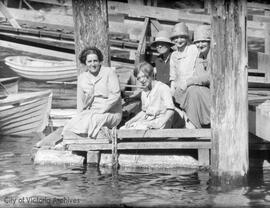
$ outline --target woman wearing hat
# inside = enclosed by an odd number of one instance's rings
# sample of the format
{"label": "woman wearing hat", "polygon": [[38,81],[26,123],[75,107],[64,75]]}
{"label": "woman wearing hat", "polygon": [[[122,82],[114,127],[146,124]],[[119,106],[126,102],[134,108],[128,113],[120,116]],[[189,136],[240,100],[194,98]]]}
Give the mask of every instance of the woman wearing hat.
{"label": "woman wearing hat", "polygon": [[[175,102],[183,109],[181,105],[181,100],[183,99],[183,95],[187,87],[186,82],[188,78],[192,76],[196,58],[197,58],[198,54],[198,50],[196,46],[190,42],[190,37],[188,28],[185,23],[178,23],[173,27],[170,38],[173,43],[174,43],[177,50],[172,53],[170,61],[170,72],[171,92],[175,99]],[[184,115],[185,121],[185,126],[188,128],[195,128],[186,118]],[[184,113],[183,111],[181,116],[182,118]]]}
{"label": "woman wearing hat", "polygon": [[177,50],[173,52],[171,57],[170,64],[170,77],[172,94],[176,96],[178,95],[174,93],[177,91],[186,89],[186,79],[193,75],[193,70],[196,58],[198,54],[198,52],[197,48],[194,44],[190,44],[189,33],[188,27],[187,27],[185,23],[179,23],[175,25],[173,29],[170,37],[172,41],[175,45],[177,49]]}
{"label": "woman wearing hat", "polygon": [[176,91],[175,96],[176,101],[185,112],[187,116],[187,128],[200,128],[206,126],[210,124],[210,94],[209,83],[210,85],[209,76],[209,59],[210,41],[211,33],[209,25],[201,25],[195,30],[194,35],[194,43],[196,46],[198,51],[198,55],[195,59],[191,72],[180,86],[181,90]]}
{"label": "woman wearing hat", "polygon": [[157,33],[157,34],[154,42],[152,42],[151,47],[156,48],[157,52],[158,52],[158,56],[155,60],[155,64],[156,72],[155,76],[156,80],[160,81],[170,86],[169,73],[170,75],[170,59],[172,51],[173,51],[171,47],[174,45],[171,41],[170,38],[169,32],[164,30],[162,30]]}

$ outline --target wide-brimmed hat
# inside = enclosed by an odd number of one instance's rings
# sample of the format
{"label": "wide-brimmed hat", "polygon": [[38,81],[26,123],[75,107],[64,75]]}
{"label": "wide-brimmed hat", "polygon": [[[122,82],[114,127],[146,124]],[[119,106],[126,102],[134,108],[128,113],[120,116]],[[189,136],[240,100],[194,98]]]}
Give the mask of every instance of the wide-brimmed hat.
{"label": "wide-brimmed hat", "polygon": [[210,41],[211,39],[211,26],[209,25],[201,25],[199,26],[198,26],[194,32],[194,40],[193,42],[195,43],[199,41]]}
{"label": "wide-brimmed hat", "polygon": [[169,32],[165,30],[162,30],[158,32],[156,36],[154,41],[151,43],[151,47],[156,47],[157,43],[160,42],[168,43],[171,46],[175,45],[171,42],[169,34]]}
{"label": "wide-brimmed hat", "polygon": [[178,23],[173,27],[170,37],[171,39],[178,36],[184,36],[189,37],[189,30],[186,24],[181,22],[182,23]]}

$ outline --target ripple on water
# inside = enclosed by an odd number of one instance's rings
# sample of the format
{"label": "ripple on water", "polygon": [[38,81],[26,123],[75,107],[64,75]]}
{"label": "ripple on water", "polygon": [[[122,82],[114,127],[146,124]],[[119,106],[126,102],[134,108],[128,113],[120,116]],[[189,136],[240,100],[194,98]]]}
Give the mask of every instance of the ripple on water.
{"label": "ripple on water", "polygon": [[16,187],[9,187],[7,188],[1,189],[0,192],[0,196],[3,196],[14,193],[19,191],[20,189]]}
{"label": "ripple on water", "polygon": [[8,175],[4,175],[0,176],[0,180],[8,180],[14,178],[18,177],[17,176],[13,174],[6,174]]}
{"label": "ripple on water", "polygon": [[16,155],[12,152],[1,152],[0,155],[0,160],[3,159],[11,157],[14,157]]}

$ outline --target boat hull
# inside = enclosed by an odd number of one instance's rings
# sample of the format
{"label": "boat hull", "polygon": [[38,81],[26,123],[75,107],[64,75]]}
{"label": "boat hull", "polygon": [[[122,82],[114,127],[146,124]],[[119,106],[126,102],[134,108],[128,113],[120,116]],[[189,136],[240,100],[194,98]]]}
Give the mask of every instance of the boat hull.
{"label": "boat hull", "polygon": [[71,61],[58,61],[38,59],[33,58],[26,56],[10,56],[5,58],[5,64],[9,66],[9,68],[15,72],[19,75],[25,78],[34,80],[51,81],[69,81],[76,80],[77,78],[77,71],[75,62]]}
{"label": "boat hull", "polygon": [[6,78],[0,78],[0,81],[3,86],[4,86],[5,90],[7,90],[7,92],[11,94],[13,93],[17,93],[18,91],[18,87],[19,77],[10,77]]}
{"label": "boat hull", "polygon": [[0,100],[0,135],[22,135],[34,132],[42,132],[48,124],[49,113],[51,108],[52,96],[51,91],[44,91],[42,92],[37,92],[25,93],[13,94],[9,95],[6,99]]}

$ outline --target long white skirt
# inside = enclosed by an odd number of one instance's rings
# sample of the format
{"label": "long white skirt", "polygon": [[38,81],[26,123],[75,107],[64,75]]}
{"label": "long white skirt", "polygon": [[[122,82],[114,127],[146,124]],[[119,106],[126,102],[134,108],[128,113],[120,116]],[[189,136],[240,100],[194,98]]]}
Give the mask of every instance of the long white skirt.
{"label": "long white skirt", "polygon": [[122,117],[122,113],[121,112],[113,113],[105,113],[101,114],[96,112],[93,110],[85,110],[81,112],[78,115],[73,118],[64,126],[62,135],[64,135],[65,130],[66,131],[71,131],[77,134],[88,134],[88,137],[92,138],[96,138],[100,129],[105,126],[105,127],[112,128],[116,126],[120,123]]}

